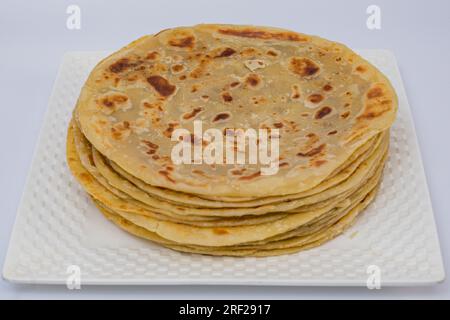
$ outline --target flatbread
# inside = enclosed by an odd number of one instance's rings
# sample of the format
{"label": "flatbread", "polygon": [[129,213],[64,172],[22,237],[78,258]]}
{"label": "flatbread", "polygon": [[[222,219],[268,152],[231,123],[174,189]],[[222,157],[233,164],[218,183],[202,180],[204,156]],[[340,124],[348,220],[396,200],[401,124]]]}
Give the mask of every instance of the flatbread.
{"label": "flatbread", "polygon": [[[281,212],[293,210],[300,210],[302,206],[306,206],[323,201],[357,186],[368,173],[375,168],[383,153],[373,153],[366,161],[359,165],[353,173],[347,180],[320,193],[311,196],[280,203],[276,205],[265,205],[252,208],[235,208],[213,209],[195,208],[176,206],[149,196],[141,194],[150,206],[138,206],[135,200],[131,200],[125,201],[116,196],[106,188],[105,188],[93,177],[89,173],[82,165],[76,152],[76,148],[73,145],[72,128],[69,128],[69,132],[67,144],[69,162],[69,166],[74,174],[85,188],[92,196],[108,206],[116,209],[141,214],[145,214],[146,211],[154,211],[177,217],[184,216],[202,216],[229,217],[245,215],[261,215],[273,212]],[[387,144],[387,137],[385,137],[385,141],[383,146],[379,146],[377,150],[381,148],[386,148]]]}
{"label": "flatbread", "polygon": [[[372,137],[389,128],[394,120],[397,108],[397,98],[389,81],[372,65],[343,45],[316,37],[279,29],[262,27],[221,25],[197,25],[199,26],[169,29],[152,36],[145,36],[105,59],[95,67],[82,89],[74,115],[83,133],[98,151],[125,171],[150,185],[192,194],[226,197],[264,197],[298,193],[312,188],[322,182],[352,154]],[[261,128],[280,129],[280,154],[286,163],[276,175],[261,175],[261,165],[244,165],[244,170],[235,170],[235,166],[229,165],[213,169],[207,164],[174,166],[170,157],[175,142],[170,137],[175,128],[185,128],[193,132],[193,120],[202,120],[203,131],[212,128]]]}
{"label": "flatbread", "polygon": [[229,256],[242,257],[249,256],[262,257],[296,253],[297,252],[313,248],[322,244],[332,239],[343,232],[353,224],[357,215],[373,200],[377,190],[375,189],[359,204],[330,228],[326,231],[320,232],[314,235],[307,236],[307,239],[298,238],[297,241],[303,244],[274,249],[267,249],[243,248],[239,249],[233,248],[209,248],[197,246],[185,246],[176,244],[159,236],[155,233],[138,226],[118,215],[98,205],[99,210],[111,221],[121,228],[134,235],[157,243],[174,250],[189,253],[194,253],[219,256]]}
{"label": "flatbread", "polygon": [[[160,236],[166,239],[183,244],[210,246],[229,246],[236,245],[248,242],[263,240],[270,237],[285,233],[300,227],[324,215],[338,213],[340,209],[326,209],[316,210],[301,213],[291,214],[281,219],[271,222],[255,225],[220,228],[208,227],[198,227],[185,225],[169,222],[164,222],[145,216],[119,211],[118,214],[127,220],[139,226],[156,233]],[[369,192],[374,189],[377,184],[380,177],[384,162],[382,162],[376,175],[370,179],[354,194],[347,199],[343,201],[342,205],[337,204],[337,208],[344,206],[344,210],[347,208],[352,207],[353,203],[362,201]]]}
{"label": "flatbread", "polygon": [[[253,256],[260,257],[293,253],[320,245],[342,233],[374,199],[382,180],[383,170],[388,157],[390,129],[397,113],[397,97],[388,79],[372,65],[344,45],[318,37],[270,27],[224,25],[198,25],[164,30],[154,35],[144,36],[101,61],[92,71],[82,88],[69,125],[66,148],[68,165],[73,175],[104,216],[127,232],[177,251],[218,256]],[[217,139],[224,139],[225,150],[214,149],[219,158],[225,160],[227,152],[246,154],[253,148],[258,158],[258,163],[206,163],[203,158],[178,164],[173,156],[174,147],[183,143],[191,149],[210,150],[215,143],[203,133],[216,129]],[[227,146],[225,139],[245,135],[245,130],[255,130],[258,135],[269,133],[272,146],[279,142],[279,157],[272,158],[274,170],[268,174],[268,164],[260,161],[264,154],[264,137],[258,136],[253,147],[249,138],[244,150],[235,142]]]}

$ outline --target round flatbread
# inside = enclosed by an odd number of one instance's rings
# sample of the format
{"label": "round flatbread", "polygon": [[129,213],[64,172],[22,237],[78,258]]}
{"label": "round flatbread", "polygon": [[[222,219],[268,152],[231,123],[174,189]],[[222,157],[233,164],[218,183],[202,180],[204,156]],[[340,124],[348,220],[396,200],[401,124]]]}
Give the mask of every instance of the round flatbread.
{"label": "round flatbread", "polygon": [[[397,98],[388,80],[372,65],[343,45],[316,37],[279,29],[262,27],[221,25],[200,25],[192,27],[176,28],[163,31],[153,36],[145,36],[105,59],[96,66],[83,87],[74,115],[80,129],[95,149],[126,172],[150,185],[192,194],[220,197],[265,197],[298,193],[313,188],[324,180],[368,140],[391,126],[397,110]],[[279,130],[280,168],[276,174],[265,176],[262,164],[236,166],[232,164],[213,167],[207,164],[174,165],[171,156],[172,148],[179,142],[171,140],[172,132],[181,127],[193,133],[195,120],[201,121],[203,133],[209,129],[256,129]],[[191,143],[208,143],[203,136],[192,136]]]}

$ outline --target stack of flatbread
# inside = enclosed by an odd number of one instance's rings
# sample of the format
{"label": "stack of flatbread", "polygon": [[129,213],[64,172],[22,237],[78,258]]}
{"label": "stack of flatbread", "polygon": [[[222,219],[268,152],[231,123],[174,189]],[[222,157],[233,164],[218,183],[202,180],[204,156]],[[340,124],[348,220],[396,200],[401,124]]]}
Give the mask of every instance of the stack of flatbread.
{"label": "stack of flatbread", "polygon": [[[101,212],[119,227],[135,235],[178,251],[214,255],[245,256],[267,256],[291,253],[317,246],[341,234],[373,200],[381,181],[389,144],[389,129],[395,118],[397,107],[396,95],[389,81],[372,65],[343,45],[316,37],[276,28],[224,25],[200,25],[164,30],[155,35],[145,36],[106,58],[94,68],[81,91],[68,131],[67,158],[70,169]],[[249,128],[257,133],[255,149],[250,136],[245,135]],[[232,143],[221,146],[219,132]],[[248,160],[252,154],[257,156],[257,162]],[[201,124],[201,133],[195,128]]]}

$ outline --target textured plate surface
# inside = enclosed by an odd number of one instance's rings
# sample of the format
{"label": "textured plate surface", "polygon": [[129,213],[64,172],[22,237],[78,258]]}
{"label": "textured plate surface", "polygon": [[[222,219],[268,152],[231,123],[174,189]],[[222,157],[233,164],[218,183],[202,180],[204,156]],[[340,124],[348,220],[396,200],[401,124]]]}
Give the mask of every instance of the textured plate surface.
{"label": "textured plate surface", "polygon": [[71,175],[65,163],[65,146],[66,128],[81,87],[92,68],[107,53],[103,52],[73,52],[65,55],[57,78],[22,199],[20,204],[3,271],[3,277],[13,282],[28,283],[64,283],[73,270],[69,266],[79,266],[81,273],[81,284],[231,284],[254,285],[346,285],[365,286],[372,266],[379,267],[382,285],[410,285],[429,284],[442,281],[445,276],[434,219],[410,110],[394,55],[386,50],[360,50],[361,54],[388,76],[397,91],[399,99],[398,117],[392,129],[390,153],[381,189],[375,201],[359,218],[354,226],[338,238],[320,247],[292,255],[264,258],[211,257],[178,253],[133,237],[115,227],[100,214]]}

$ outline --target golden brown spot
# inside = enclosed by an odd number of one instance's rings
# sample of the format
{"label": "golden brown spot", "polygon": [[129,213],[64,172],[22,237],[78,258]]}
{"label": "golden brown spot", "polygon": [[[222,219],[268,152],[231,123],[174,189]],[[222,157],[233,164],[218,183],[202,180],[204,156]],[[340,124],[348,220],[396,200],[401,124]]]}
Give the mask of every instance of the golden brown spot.
{"label": "golden brown spot", "polygon": [[290,61],[289,70],[294,73],[301,76],[302,77],[309,77],[315,75],[319,72],[320,68],[315,62],[307,58],[299,58],[293,57]]}
{"label": "golden brown spot", "polygon": [[225,113],[219,113],[213,118],[213,122],[223,121],[229,118],[231,114],[223,112]]}
{"label": "golden brown spot", "polygon": [[348,111],[345,112],[340,115],[340,116],[345,119],[350,115],[350,112]]}
{"label": "golden brown spot", "polygon": [[203,58],[205,59],[201,59],[198,65],[190,74],[191,77],[194,78],[198,78],[204,74],[207,68],[211,61],[211,59],[209,59]]}
{"label": "golden brown spot", "polygon": [[213,229],[213,233],[214,233],[218,235],[224,235],[229,233],[226,229],[220,228],[215,228]]}
{"label": "golden brown spot", "polygon": [[121,104],[127,101],[128,101],[128,97],[124,95],[121,95],[117,94],[115,95],[110,95],[101,99],[100,101],[103,106],[111,109],[115,109],[117,105],[117,104]]}
{"label": "golden brown spot", "polygon": [[156,109],[162,112],[163,110],[161,102],[151,103],[147,101],[144,101],[142,104],[144,108],[149,109]]}
{"label": "golden brown spot", "polygon": [[317,111],[315,115],[315,119],[321,119],[332,112],[332,108],[328,107],[329,106],[325,106],[323,107]]}
{"label": "golden brown spot", "polygon": [[316,104],[321,102],[324,98],[325,97],[320,94],[313,94],[309,96],[308,97],[308,101],[310,101],[312,103]]}
{"label": "golden brown spot", "polygon": [[222,29],[218,30],[220,34],[229,35],[242,37],[249,38],[256,38],[266,40],[274,39],[278,40],[289,41],[308,41],[308,38],[299,34],[292,32],[287,31],[281,32],[271,32],[255,29],[247,28],[245,29],[238,29],[240,30],[232,29]]}
{"label": "golden brown spot", "polygon": [[268,101],[267,100],[264,96],[255,96],[251,97],[251,100],[254,105],[264,104]]}
{"label": "golden brown spot", "polygon": [[111,133],[112,137],[116,140],[121,140],[127,138],[130,134],[131,133],[130,124],[128,121],[121,121],[123,122],[116,123],[111,129]]}
{"label": "golden brown spot", "polygon": [[256,74],[249,74],[246,78],[245,83],[246,81],[246,84],[252,87],[254,87],[258,86],[259,83],[260,85],[260,77]]}
{"label": "golden brown spot", "polygon": [[101,101],[102,104],[106,107],[110,108],[114,106],[114,103],[108,98],[103,98]]}
{"label": "golden brown spot", "polygon": [[251,180],[260,176],[262,172],[258,171],[252,174],[247,176],[243,176],[238,179],[240,180]]}
{"label": "golden brown spot", "polygon": [[328,132],[328,135],[333,135],[337,133],[337,130],[333,130],[333,131]]}
{"label": "golden brown spot", "polygon": [[329,91],[330,91],[334,88],[329,84],[327,84],[323,86],[323,90],[328,92]]}
{"label": "golden brown spot", "polygon": [[173,132],[178,125],[178,123],[171,122],[173,123],[169,123],[167,128],[166,129],[163,133],[165,137],[171,138]]}
{"label": "golden brown spot", "polygon": [[356,71],[362,73],[363,73],[368,70],[367,69],[365,66],[361,65],[360,65],[356,67]]}
{"label": "golden brown spot", "polygon": [[319,167],[326,163],[328,161],[324,160],[316,160],[313,162],[313,166],[315,167]]}
{"label": "golden brown spot", "polygon": [[197,169],[193,169],[191,172],[195,174],[202,175],[200,176],[205,176],[205,177],[207,176],[203,170]]}
{"label": "golden brown spot", "polygon": [[298,85],[294,85],[292,86],[291,99],[295,100],[300,98],[301,97],[299,87]]}
{"label": "golden brown spot", "polygon": [[252,56],[256,55],[257,51],[255,48],[246,48],[244,49],[239,53],[243,56]]}
{"label": "golden brown spot", "polygon": [[282,128],[283,127],[283,123],[279,122],[273,124],[275,128]]}
{"label": "golden brown spot", "polygon": [[121,59],[120,59],[111,65],[110,64],[109,70],[114,73],[120,73],[125,70],[136,65],[135,63],[131,63],[129,59],[127,58],[123,58]]}
{"label": "golden brown spot", "polygon": [[152,141],[145,140],[141,140],[142,142],[143,143],[151,149],[157,149],[160,147],[156,144],[151,142]]}
{"label": "golden brown spot", "polygon": [[147,78],[147,80],[152,87],[162,96],[166,97],[169,96],[175,92],[176,86],[171,84],[164,78],[160,76],[156,75]]}
{"label": "golden brown spot", "polygon": [[84,181],[85,182],[91,182],[92,180],[91,176],[87,173],[80,173],[79,176],[80,180]]}
{"label": "golden brown spot", "polygon": [[180,64],[175,64],[177,65],[173,65],[171,68],[173,72],[178,73],[184,70],[184,66]]}
{"label": "golden brown spot", "polygon": [[120,220],[122,224],[129,226],[133,224],[129,221],[125,219],[121,218]]}
{"label": "golden brown spot", "polygon": [[247,170],[244,168],[240,169],[235,169],[231,170],[232,175],[241,175]]}
{"label": "golden brown spot", "polygon": [[225,92],[223,93],[222,94],[222,98],[224,101],[225,102],[231,102],[233,99],[230,93],[229,92]]}
{"label": "golden brown spot", "polygon": [[159,53],[155,51],[151,51],[153,52],[148,53],[146,57],[147,59],[151,60],[155,60],[157,57],[158,59]]}
{"label": "golden brown spot", "polygon": [[267,55],[275,57],[279,55],[274,51],[272,50],[268,50],[266,53]]}
{"label": "golden brown spot", "polygon": [[240,83],[239,81],[235,81],[231,83],[230,86],[230,87],[234,88],[238,86]]}
{"label": "golden brown spot", "polygon": [[236,53],[237,52],[233,49],[231,48],[227,48],[225,49],[219,54],[214,57],[217,58],[228,57],[230,56]]}
{"label": "golden brown spot", "polygon": [[189,36],[185,37],[176,39],[170,39],[169,41],[169,45],[176,47],[183,48],[193,48],[195,41],[195,40],[194,36]]}
{"label": "golden brown spot", "polygon": [[358,120],[363,119],[372,119],[380,116],[386,112],[390,111],[390,104],[386,105],[387,104],[382,104],[382,108],[379,108],[375,110],[370,110],[370,109],[357,117]]}
{"label": "golden brown spot", "polygon": [[184,114],[182,117],[184,120],[188,120],[194,118],[201,112],[204,110],[202,107],[197,107],[193,109],[189,112]]}
{"label": "golden brown spot", "polygon": [[164,170],[162,170],[158,171],[159,174],[163,176],[169,181],[173,183],[175,183],[175,180],[170,177],[170,173],[168,171]]}
{"label": "golden brown spot", "polygon": [[320,153],[324,150],[325,146],[325,144],[321,144],[321,145],[315,148],[313,148],[307,152],[304,153],[302,152],[297,153],[297,156],[306,157],[311,157]]}
{"label": "golden brown spot", "polygon": [[372,99],[377,98],[383,96],[383,90],[379,87],[375,87],[371,89],[370,89],[367,94],[367,98]]}

